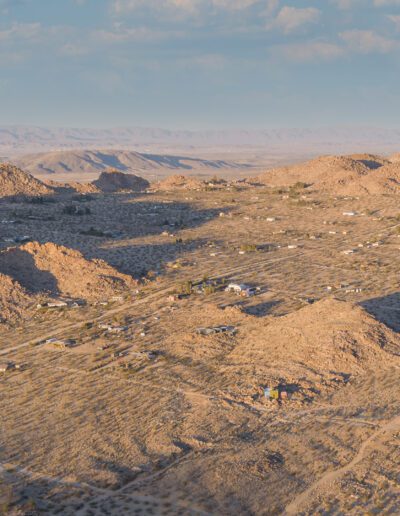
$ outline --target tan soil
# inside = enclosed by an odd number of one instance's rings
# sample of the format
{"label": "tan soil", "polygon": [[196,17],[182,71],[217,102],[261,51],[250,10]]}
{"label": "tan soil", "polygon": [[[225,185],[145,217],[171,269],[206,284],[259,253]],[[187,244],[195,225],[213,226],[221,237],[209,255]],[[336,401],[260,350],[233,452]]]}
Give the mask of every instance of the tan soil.
{"label": "tan soil", "polygon": [[[52,241],[83,253],[70,261],[71,251],[51,244],[22,246],[20,254],[6,250],[0,254],[0,272],[10,275],[16,261],[16,287],[62,290],[69,293],[70,286],[87,290],[86,280],[104,271],[104,262],[89,262],[82,257],[101,258],[118,269],[153,279],[140,285],[140,294],[105,305],[90,304],[79,309],[38,311],[14,328],[1,327],[0,352],[2,362],[12,361],[27,367],[0,374],[0,506],[8,500],[2,486],[13,487],[12,511],[31,498],[46,514],[222,514],[285,514],[285,508],[299,514],[400,514],[398,479],[399,351],[400,309],[398,262],[400,244],[398,195],[373,195],[341,198],[305,189],[305,203],[272,189],[250,187],[192,192],[184,190],[140,196],[133,194],[92,196],[89,214],[79,217],[63,213],[64,202],[30,204],[0,203],[0,220],[18,219],[18,223],[0,225],[5,237],[28,235],[41,242]],[[216,292],[171,299],[171,294],[206,277],[260,286],[260,292],[252,298],[243,298],[217,288]],[[295,391],[293,398],[270,401],[261,394],[263,385]],[[238,334],[197,335],[197,327],[233,324]],[[68,350],[40,344],[48,338],[75,339],[76,346]],[[81,233],[92,226],[106,232],[120,232],[120,236],[105,239]],[[99,324],[125,325],[126,331],[113,335]],[[371,178],[389,164],[370,170]],[[180,268],[166,267],[166,262],[180,263]],[[355,217],[342,216],[352,210]]]}

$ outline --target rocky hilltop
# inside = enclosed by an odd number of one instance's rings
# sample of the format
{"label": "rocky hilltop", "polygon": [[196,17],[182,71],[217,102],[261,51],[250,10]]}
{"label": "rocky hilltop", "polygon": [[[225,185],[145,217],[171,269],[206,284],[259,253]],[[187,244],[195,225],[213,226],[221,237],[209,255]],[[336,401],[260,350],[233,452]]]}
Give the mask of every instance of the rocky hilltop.
{"label": "rocky hilltop", "polygon": [[400,193],[400,169],[398,159],[396,155],[389,159],[374,155],[364,154],[346,156],[323,156],[304,163],[269,170],[250,181],[273,187],[282,186],[289,187],[301,183],[306,189],[321,191],[333,194],[346,195]]}
{"label": "rocky hilltop", "polygon": [[54,190],[29,174],[14,166],[8,163],[0,164],[0,197],[27,196],[39,196],[48,195],[54,193]]}
{"label": "rocky hilltop", "polygon": [[37,242],[30,242],[22,246],[8,248],[0,253],[0,263],[1,285],[0,294],[1,312],[4,320],[17,307],[20,312],[27,306],[30,297],[42,294],[83,299],[90,301],[103,300],[110,298],[115,294],[125,292],[136,285],[135,280],[130,276],[122,274],[102,260],[88,260],[78,251],[49,242],[44,244]]}
{"label": "rocky hilltop", "polygon": [[146,180],[133,174],[127,174],[114,169],[112,169],[105,172],[102,172],[97,180],[93,181],[92,184],[99,190],[106,193],[109,193],[121,191],[130,191],[139,192],[144,190],[150,186],[150,183]]}

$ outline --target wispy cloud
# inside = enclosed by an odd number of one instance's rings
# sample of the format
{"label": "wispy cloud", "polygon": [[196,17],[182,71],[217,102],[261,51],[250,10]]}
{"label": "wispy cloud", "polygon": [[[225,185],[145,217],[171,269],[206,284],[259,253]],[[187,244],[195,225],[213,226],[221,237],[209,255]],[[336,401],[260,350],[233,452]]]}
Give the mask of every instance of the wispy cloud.
{"label": "wispy cloud", "polygon": [[400,6],[400,0],[374,0],[373,2],[376,7],[393,6]]}
{"label": "wispy cloud", "polygon": [[356,30],[351,30],[340,33],[340,37],[347,45],[351,51],[364,54],[377,53],[385,54],[391,52],[399,47],[399,41],[382,36],[372,30]]}
{"label": "wispy cloud", "polygon": [[208,7],[217,8],[234,11],[245,9],[259,3],[266,3],[267,7],[273,0],[249,0],[112,0],[112,9],[117,14],[122,14],[136,10],[140,8],[146,8],[154,11],[169,10],[175,10],[192,14],[197,13],[199,9]]}
{"label": "wispy cloud", "polygon": [[387,18],[395,24],[397,30],[400,30],[400,15],[387,15]]}
{"label": "wispy cloud", "polygon": [[13,23],[10,27],[6,29],[0,30],[0,41],[21,40],[31,40],[38,37],[40,35],[41,27],[40,23]]}
{"label": "wispy cloud", "polygon": [[319,21],[322,12],[318,9],[310,7],[306,8],[299,8],[284,6],[278,13],[276,17],[268,26],[268,28],[276,27],[282,30],[286,34],[296,31],[299,28],[305,25],[315,23]]}
{"label": "wispy cloud", "polygon": [[108,30],[105,29],[93,31],[91,35],[93,39],[106,43],[116,43],[140,41],[143,42],[158,42],[166,39],[183,37],[185,33],[183,31],[163,30],[158,30],[147,27],[125,27],[119,23],[115,23],[112,29]]}
{"label": "wispy cloud", "polygon": [[344,55],[344,49],[337,44],[323,41],[307,41],[307,42],[292,44],[279,45],[272,48],[272,54],[288,61],[300,63],[309,62],[329,61],[335,59]]}

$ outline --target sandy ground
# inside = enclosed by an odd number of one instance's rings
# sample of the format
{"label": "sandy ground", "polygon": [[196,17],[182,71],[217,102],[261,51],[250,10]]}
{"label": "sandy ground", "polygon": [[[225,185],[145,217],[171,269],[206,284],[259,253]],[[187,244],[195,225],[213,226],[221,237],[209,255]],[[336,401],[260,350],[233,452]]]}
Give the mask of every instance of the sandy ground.
{"label": "sandy ground", "polygon": [[[95,196],[89,201],[62,199],[42,204],[1,202],[0,219],[19,223],[0,223],[1,238],[27,234],[40,243],[50,242],[80,251],[86,259],[103,259],[122,274],[149,278],[127,296],[106,306],[90,303],[78,309],[26,311],[25,318],[10,326],[3,325],[0,341],[0,362],[9,361],[25,366],[0,375],[0,496],[4,513],[18,514],[192,514],[399,514],[398,449],[400,401],[399,351],[400,308],[398,266],[400,248],[398,196],[338,197],[313,191],[291,196],[275,189],[245,187],[203,192],[182,191]],[[205,278],[243,282],[261,287],[255,298],[241,298],[216,286],[216,290],[172,301],[168,295]],[[283,402],[266,401],[261,395],[262,386],[292,388],[294,397]],[[235,325],[236,335],[197,336],[197,327]],[[78,344],[69,350],[42,343],[49,337],[72,338]],[[90,214],[66,215],[62,209],[70,202],[90,207]],[[99,323],[127,326],[121,333],[109,333]],[[117,236],[89,236],[81,232],[91,227]],[[150,359],[144,352],[156,352]]]}

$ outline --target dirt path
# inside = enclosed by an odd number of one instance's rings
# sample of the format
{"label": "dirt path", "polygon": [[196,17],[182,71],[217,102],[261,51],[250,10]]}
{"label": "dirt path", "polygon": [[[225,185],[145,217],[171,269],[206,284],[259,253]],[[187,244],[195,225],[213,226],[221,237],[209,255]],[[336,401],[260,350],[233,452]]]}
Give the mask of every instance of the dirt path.
{"label": "dirt path", "polygon": [[327,472],[318,480],[293,500],[285,509],[284,515],[298,515],[303,507],[310,501],[312,495],[314,497],[327,485],[335,482],[363,460],[367,453],[367,447],[373,450],[376,446],[375,441],[383,437],[385,433],[390,435],[400,430],[400,416],[397,416],[381,427],[363,442],[357,454],[347,465],[332,471]]}

